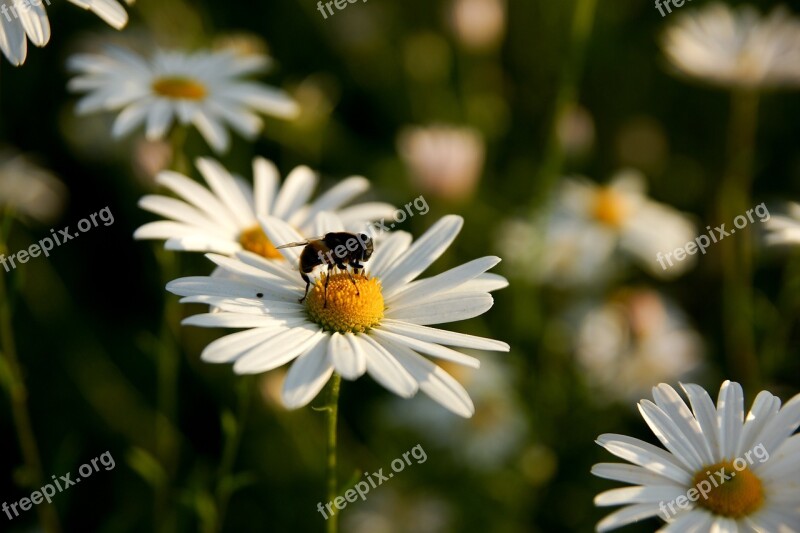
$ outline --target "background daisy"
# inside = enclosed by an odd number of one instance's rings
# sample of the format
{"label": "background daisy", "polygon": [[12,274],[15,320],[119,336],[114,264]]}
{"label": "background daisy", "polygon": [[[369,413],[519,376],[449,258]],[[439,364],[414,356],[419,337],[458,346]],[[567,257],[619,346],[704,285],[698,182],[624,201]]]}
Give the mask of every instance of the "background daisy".
{"label": "background daisy", "polygon": [[258,113],[284,118],[294,118],[299,112],[297,104],[284,92],[256,82],[248,81],[243,77],[265,71],[271,62],[266,56],[255,54],[245,56],[229,51],[202,51],[191,53],[159,50],[150,60],[143,58],[131,51],[120,48],[108,48],[104,54],[77,54],[68,59],[68,68],[77,75],[67,84],[71,91],[89,93],[77,103],[77,113],[84,114],[100,111],[120,111],[112,129],[112,135],[117,138],[125,136],[143,123],[147,140],[163,139],[174,122],[195,127],[216,152],[226,152],[230,146],[229,126],[243,136],[252,140],[262,129],[264,124]]}
{"label": "background daisy", "polygon": [[172,171],[161,172],[156,178],[156,182],[178,195],[181,199],[160,195],[148,195],[139,200],[140,207],[168,219],[145,224],[134,232],[134,238],[165,240],[166,249],[186,251],[209,251],[227,255],[246,250],[270,259],[283,258],[259,226],[257,217],[273,216],[288,222],[305,238],[318,236],[312,233],[314,217],[324,211],[337,210],[340,219],[347,229],[362,231],[370,221],[390,216],[395,208],[387,203],[373,202],[344,206],[369,189],[369,182],[363,177],[349,177],[310,202],[319,177],[307,167],[301,166],[294,169],[281,185],[278,171],[273,163],[263,158],[253,159],[253,185],[230,173],[217,161],[205,158],[197,159],[196,165],[210,188],[205,188],[186,176]]}

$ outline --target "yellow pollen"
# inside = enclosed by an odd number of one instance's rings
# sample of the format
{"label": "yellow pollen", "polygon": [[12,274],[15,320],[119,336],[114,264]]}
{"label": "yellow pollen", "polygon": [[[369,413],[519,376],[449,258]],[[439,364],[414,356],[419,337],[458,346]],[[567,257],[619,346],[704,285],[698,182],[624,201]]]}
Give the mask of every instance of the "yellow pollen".
{"label": "yellow pollen", "polygon": [[603,187],[596,194],[593,202],[592,213],[595,219],[604,224],[614,227],[620,227],[628,215],[628,207],[625,198],[621,195],[608,187]]}
{"label": "yellow pollen", "polygon": [[197,81],[188,78],[174,77],[166,77],[155,80],[152,85],[152,89],[156,94],[173,99],[202,100],[206,97],[207,93],[206,87]]}
{"label": "yellow pollen", "polygon": [[735,519],[750,515],[760,508],[764,499],[762,484],[758,477],[746,466],[741,470],[736,470],[732,462],[727,460],[716,464],[705,467],[695,474],[693,481],[695,488],[700,484],[711,487],[704,499],[701,493],[696,503],[715,514]]}
{"label": "yellow pollen", "polygon": [[255,226],[242,232],[239,237],[239,242],[244,249],[268,259],[282,259],[283,257],[276,249],[263,231],[260,226]]}
{"label": "yellow pollen", "polygon": [[380,282],[375,278],[369,278],[362,274],[352,275],[358,287],[358,293],[348,273],[338,273],[331,275],[327,290],[327,305],[325,298],[325,282],[327,275],[323,274],[309,292],[306,301],[307,310],[311,319],[328,331],[361,333],[365,332],[379,323],[384,315],[384,301]]}

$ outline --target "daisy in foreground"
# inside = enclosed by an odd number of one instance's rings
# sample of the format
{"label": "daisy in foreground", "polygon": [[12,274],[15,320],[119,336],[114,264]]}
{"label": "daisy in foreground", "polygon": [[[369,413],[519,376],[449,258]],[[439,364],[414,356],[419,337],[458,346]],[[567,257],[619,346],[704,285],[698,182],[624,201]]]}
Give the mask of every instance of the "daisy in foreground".
{"label": "daisy in foreground", "polygon": [[[50,29],[49,20],[43,2],[49,6],[51,0],[12,0],[1,2],[0,7],[0,49],[9,62],[16,66],[23,64],[27,56],[27,42],[28,38],[36,47],[44,47],[50,40]],[[72,3],[84,9],[92,11],[115,29],[121,29],[127,24],[128,16],[124,8],[115,0],[68,0]],[[134,0],[126,0],[128,4],[132,4]]]}
{"label": "daisy in foreground", "polygon": [[140,200],[139,207],[169,219],[145,224],[134,232],[135,239],[164,239],[166,249],[186,251],[204,251],[230,255],[246,250],[269,259],[284,259],[259,226],[257,217],[270,216],[280,218],[306,237],[312,236],[314,218],[323,211],[335,211],[347,229],[362,230],[368,222],[393,215],[394,207],[387,203],[369,202],[343,207],[370,188],[368,180],[362,177],[352,176],[342,181],[312,202],[308,203],[318,182],[318,176],[306,166],[295,167],[281,186],[279,172],[273,163],[257,156],[253,161],[254,187],[238,176],[233,176],[216,160],[204,158],[197,159],[196,165],[210,189],[205,188],[188,177],[174,171],[164,171],[158,174],[155,182],[178,195],[181,199],[160,195],[147,195]]}
{"label": "daisy in foreground", "polygon": [[606,531],[658,515],[669,523],[659,531],[790,533],[800,531],[800,435],[793,435],[800,424],[800,393],[781,408],[781,400],[765,390],[759,393],[745,418],[742,388],[738,383],[727,381],[721,387],[716,407],[705,390],[694,384],[681,385],[691,404],[692,411],[672,387],[662,384],[653,389],[655,403],[643,399],[639,405],[640,413],[666,450],[627,436],[611,434],[601,435],[597,442],[611,453],[634,464],[600,463],[592,468],[593,475],[635,485],[602,492],[594,499],[597,506],[628,505],[603,519],[597,526],[598,531]]}
{"label": "daisy in foreground", "polygon": [[195,126],[213,149],[218,152],[227,152],[231,139],[226,124],[246,138],[254,138],[264,126],[258,113],[284,118],[295,118],[300,110],[296,102],[281,90],[241,78],[267,70],[269,58],[262,55],[241,56],[231,51],[204,51],[193,53],[159,51],[151,59],[145,59],[131,51],[120,48],[108,48],[104,54],[80,54],[70,57],[67,67],[78,75],[67,84],[71,91],[89,93],[77,104],[77,114],[85,114],[100,111],[120,111],[112,127],[112,136],[122,138],[144,122],[147,140],[161,139],[167,134],[173,122]]}
{"label": "daisy in foreground", "polygon": [[[435,224],[415,243],[406,232],[393,232],[374,245],[374,252],[361,273],[332,271],[329,281],[323,273],[314,282],[303,304],[298,301],[304,295],[305,283],[285,262],[270,262],[254,254],[240,251],[234,259],[209,253],[208,258],[235,277],[189,277],[168,283],[167,290],[184,297],[181,301],[213,305],[217,312],[192,316],[183,321],[186,325],[245,329],[213,341],[202,353],[203,361],[232,364],[237,374],[254,374],[269,371],[294,360],[282,387],[282,399],[287,408],[298,408],[310,403],[333,375],[354,381],[366,372],[379,383],[401,397],[410,398],[420,390],[456,414],[469,418],[474,412],[473,403],[461,384],[425,356],[478,368],[479,360],[449,347],[508,352],[509,346],[505,342],[429,327],[433,324],[454,322],[480,316],[494,305],[490,291],[507,286],[505,278],[485,273],[501,260],[496,257],[482,257],[427,279],[416,280],[449,246],[462,228],[463,218],[449,215]],[[303,239],[289,224],[276,217],[261,217],[262,227],[272,243],[289,243]],[[335,214],[321,213],[314,223],[320,234],[343,229]],[[292,265],[296,265],[301,250],[296,247],[279,250]]]}

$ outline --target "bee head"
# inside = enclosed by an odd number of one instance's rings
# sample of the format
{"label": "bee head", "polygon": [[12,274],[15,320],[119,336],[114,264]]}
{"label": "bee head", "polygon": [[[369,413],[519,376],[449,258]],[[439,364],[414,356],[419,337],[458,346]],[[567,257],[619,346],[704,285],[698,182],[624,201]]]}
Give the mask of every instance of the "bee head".
{"label": "bee head", "polygon": [[361,244],[361,248],[360,253],[361,255],[360,260],[365,261],[369,260],[374,250],[373,242],[371,238],[367,235],[362,233],[363,234],[359,234],[359,240]]}

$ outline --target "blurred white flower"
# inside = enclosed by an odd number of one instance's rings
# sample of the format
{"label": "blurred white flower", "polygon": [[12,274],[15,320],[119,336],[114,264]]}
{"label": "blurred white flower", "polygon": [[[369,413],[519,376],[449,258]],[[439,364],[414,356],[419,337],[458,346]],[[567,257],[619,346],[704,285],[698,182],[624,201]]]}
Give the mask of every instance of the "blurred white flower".
{"label": "blurred white flower", "polygon": [[428,439],[451,449],[454,454],[467,465],[475,469],[493,469],[501,466],[520,450],[525,441],[528,427],[523,411],[515,395],[510,370],[492,353],[483,358],[480,370],[463,367],[444,362],[440,365],[462,382],[470,394],[475,405],[475,415],[469,419],[458,419],[449,415],[448,411],[435,405],[425,397],[410,403],[395,400],[388,408],[390,419],[396,424],[415,429]]}
{"label": "blurred white flower", "polygon": [[477,50],[492,49],[498,45],[504,37],[506,22],[506,0],[454,0],[451,13],[453,29],[458,40],[466,49]]}
{"label": "blurred white flower", "polygon": [[765,238],[766,244],[771,245],[795,245],[800,244],[800,204],[793,202],[789,202],[785,208],[784,213],[772,215],[767,219],[763,220],[766,233]]}
{"label": "blurred white flower", "polygon": [[607,300],[582,309],[578,314],[575,341],[575,349],[579,366],[590,386],[602,392],[604,397],[620,400],[635,400],[648,392],[655,384],[683,379],[701,364],[704,350],[701,336],[689,326],[686,316],[675,304],[651,289],[638,288],[615,291]]}
{"label": "blurred white flower", "polygon": [[[51,5],[51,0],[5,0],[0,5],[0,49],[9,62],[16,66],[23,64],[27,56],[27,39],[40,48],[45,46],[50,38],[50,25],[44,4]],[[82,8],[93,12],[110,25],[116,29],[121,29],[127,24],[128,18],[127,13],[117,0],[67,0]],[[127,4],[132,4],[135,0],[126,0]]]}
{"label": "blurred white flower", "polygon": [[448,502],[439,495],[429,493],[403,494],[389,486],[380,486],[378,490],[368,494],[366,501],[358,501],[358,505],[348,509],[342,516],[342,530],[352,533],[438,533],[444,531],[451,531],[454,525],[454,510]]}
{"label": "blurred white flower", "polygon": [[759,88],[800,85],[800,20],[781,7],[775,9],[768,15],[762,17],[751,5],[734,8],[721,3],[715,3],[706,7],[680,14],[674,23],[666,30],[662,45],[667,57],[678,71],[685,75],[723,86]]}
{"label": "blurred white flower", "polygon": [[366,178],[354,176],[345,179],[313,201],[310,201],[320,178],[306,165],[295,168],[281,185],[279,171],[271,161],[258,157],[253,160],[253,185],[232,174],[217,161],[209,158],[198,158],[196,165],[210,188],[205,188],[187,176],[173,171],[162,171],[156,178],[157,183],[178,195],[180,199],[162,195],[146,195],[139,202],[139,207],[166,218],[140,226],[133,235],[137,239],[166,240],[165,247],[172,250],[213,252],[230,256],[245,249],[268,259],[279,259],[283,257],[264,233],[257,218],[267,216],[276,217],[288,223],[306,239],[319,234],[313,228],[313,219],[323,211],[335,214],[351,230],[363,229],[368,222],[390,216],[395,211],[392,205],[379,202],[365,202],[346,207],[353,199],[369,190],[370,184]]}
{"label": "blurred white flower", "polygon": [[0,154],[0,207],[9,208],[24,218],[29,218],[43,224],[48,224],[56,220],[63,210],[67,194],[66,188],[60,180],[49,171],[35,164],[24,155],[8,150],[2,150]]}
{"label": "blurred white flower", "polygon": [[657,278],[668,278],[680,275],[693,265],[696,257],[690,256],[666,270],[661,267],[656,258],[658,253],[681,247],[696,237],[696,228],[687,216],[669,206],[653,201],[646,196],[645,179],[638,171],[626,170],[617,174],[608,185],[600,186],[583,179],[565,179],[555,194],[554,203],[544,223],[543,236],[538,244],[540,279],[558,285],[587,284],[606,280],[631,259]]}
{"label": "blurred white flower", "polygon": [[231,51],[186,53],[161,51],[148,61],[131,51],[116,47],[109,47],[105,54],[77,54],[69,58],[69,68],[78,75],[67,84],[71,91],[88,93],[77,105],[77,113],[82,114],[104,111],[120,111],[112,128],[114,138],[123,137],[144,123],[147,140],[161,139],[167,134],[173,122],[195,126],[215,151],[226,152],[231,142],[226,124],[248,139],[254,138],[264,127],[258,112],[282,118],[294,118],[300,112],[297,103],[282,91],[241,77],[261,72],[269,66],[269,58],[259,55],[240,56]]}
{"label": "blurred white flower", "polygon": [[419,188],[422,193],[453,201],[459,201],[470,197],[476,189],[483,168],[485,156],[485,143],[479,132],[471,128],[440,125],[426,127],[408,127],[401,132],[398,138],[398,151],[410,170],[414,186]]}

